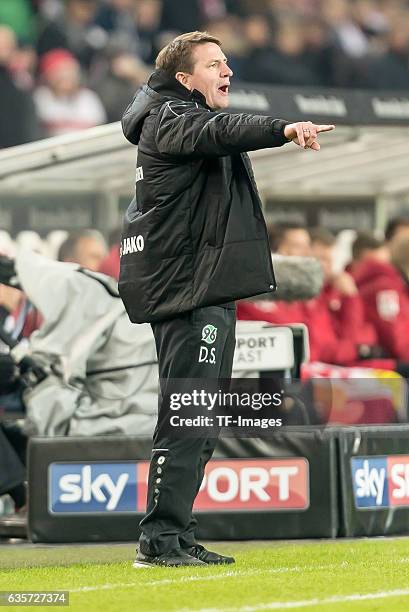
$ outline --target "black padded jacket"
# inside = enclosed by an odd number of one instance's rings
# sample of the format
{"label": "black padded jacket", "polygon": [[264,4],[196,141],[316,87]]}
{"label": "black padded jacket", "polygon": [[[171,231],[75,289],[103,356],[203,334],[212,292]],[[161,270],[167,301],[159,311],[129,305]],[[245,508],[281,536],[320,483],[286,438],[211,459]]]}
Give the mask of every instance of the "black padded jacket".
{"label": "black padded jacket", "polygon": [[159,321],[199,307],[214,305],[273,291],[276,287],[266,227],[253,173],[247,151],[284,145],[287,141],[283,132],[286,121],[265,116],[212,111],[206,104],[204,96],[196,90],[190,92],[177,81],[162,71],[154,71],[146,85],[141,87],[124,113],[122,125],[126,139],[138,146],[135,196],[126,212],[121,243],[119,290],[131,321],[137,323]]}

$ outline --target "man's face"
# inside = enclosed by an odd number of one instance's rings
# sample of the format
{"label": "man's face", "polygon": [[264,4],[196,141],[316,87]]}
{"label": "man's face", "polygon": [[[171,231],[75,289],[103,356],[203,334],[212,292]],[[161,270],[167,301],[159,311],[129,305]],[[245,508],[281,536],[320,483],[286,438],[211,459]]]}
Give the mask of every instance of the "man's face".
{"label": "man's face", "polygon": [[310,237],[308,233],[305,229],[299,228],[301,229],[293,229],[286,231],[284,236],[280,244],[277,252],[282,255],[291,256],[310,256]]}
{"label": "man's face", "polygon": [[186,87],[191,91],[195,89],[202,93],[205,96],[207,105],[214,110],[226,108],[229,103],[229,93],[230,77],[234,74],[227,64],[227,60],[221,49],[217,44],[210,42],[196,45],[193,51],[194,68],[192,74],[180,72],[176,73],[176,78]]}
{"label": "man's face", "polygon": [[83,267],[93,271],[99,271],[100,265],[106,254],[106,249],[104,243],[97,239],[92,237],[84,237],[79,240],[75,249],[75,255],[72,259]]}
{"label": "man's face", "polygon": [[52,90],[56,92],[57,95],[66,96],[73,94],[78,88],[80,84],[80,76],[79,67],[74,63],[68,62],[55,69],[47,76],[47,81]]}
{"label": "man's face", "polygon": [[373,249],[364,249],[361,254],[361,255],[357,261],[357,263],[361,263],[362,261],[373,260],[383,263],[386,263],[390,261],[390,253],[386,246],[381,245],[379,248]]}

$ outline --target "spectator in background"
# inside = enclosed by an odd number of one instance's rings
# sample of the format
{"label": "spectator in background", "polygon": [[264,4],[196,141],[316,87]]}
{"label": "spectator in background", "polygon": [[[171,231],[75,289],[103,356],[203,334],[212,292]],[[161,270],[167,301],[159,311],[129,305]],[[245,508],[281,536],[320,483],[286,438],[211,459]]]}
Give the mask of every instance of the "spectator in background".
{"label": "spectator in background", "polygon": [[125,51],[112,49],[107,55],[107,60],[104,66],[100,65],[98,73],[95,78],[91,83],[95,92],[97,93],[105,109],[107,122],[112,122],[120,120],[134,93],[141,84],[146,81],[148,73],[147,69],[143,63],[135,56]]}
{"label": "spectator in background", "polygon": [[47,53],[41,58],[40,71],[44,83],[35,90],[34,97],[38,115],[46,136],[53,136],[76,131],[96,126],[106,121],[106,115],[102,104],[97,94],[89,89],[81,87],[80,76],[80,68],[76,59],[67,51],[63,49],[56,49]]}
{"label": "spectator in background", "polygon": [[316,228],[310,231],[311,241],[311,254],[319,260],[323,268],[325,284],[320,295],[305,303],[306,321],[309,330],[311,351],[311,360],[342,365],[352,365],[360,359],[368,359],[379,356],[375,331],[372,326],[366,323],[363,305],[354,278],[347,272],[333,273],[333,254],[335,239],[331,233],[323,228]]}
{"label": "spectator in background", "polygon": [[388,31],[389,27],[388,19],[386,13],[382,9],[381,3],[377,0],[355,0],[351,6],[351,12],[355,21],[359,26],[364,34],[368,37],[370,44],[376,37],[381,36]]}
{"label": "spectator in background", "polygon": [[326,22],[330,28],[335,39],[342,50],[348,56],[354,58],[361,58],[368,54],[369,48],[369,43],[364,33],[359,25],[353,17],[350,3],[346,0],[331,0],[331,2],[326,2],[322,3],[322,14]]}
{"label": "spectator in background", "polygon": [[365,84],[364,80],[367,60],[370,49],[368,40],[358,23],[353,17],[350,3],[346,0],[335,0],[322,4],[321,16],[326,24],[329,36],[337,52],[334,65],[333,80],[335,86],[343,87],[348,86],[361,87]]}
{"label": "spectator in background", "polygon": [[265,66],[268,66],[271,60],[272,49],[271,44],[271,39],[272,19],[269,19],[267,15],[259,14],[255,14],[247,17],[243,24],[245,38],[249,46],[248,52],[245,57],[243,71],[243,79],[255,82],[261,82],[268,81],[268,77],[265,73]]}
{"label": "spectator in background", "polygon": [[391,262],[381,261],[373,257],[369,258],[361,264],[355,275],[357,284],[365,306],[366,316],[376,329],[380,343],[387,355],[402,361],[409,362],[409,242],[409,235],[403,231],[400,236],[396,236],[389,243]]}
{"label": "spectator in background", "polygon": [[303,27],[303,33],[305,41],[305,51],[304,56],[310,68],[316,75],[321,85],[330,87],[335,86],[342,81],[343,63],[343,56],[330,33],[330,32],[324,21],[319,16],[315,16],[304,19]]}
{"label": "spectator in background", "polygon": [[160,27],[162,8],[162,2],[159,0],[137,0],[135,8],[135,18],[137,26],[139,42],[138,54],[145,63],[154,65],[156,57],[161,48],[159,41]]}
{"label": "spectator in background", "polygon": [[299,256],[306,257],[311,255],[311,241],[310,236],[305,225],[300,223],[282,223],[280,224],[272,225],[270,224],[268,228],[269,233],[270,245],[272,252],[288,256]]}
{"label": "spectator in background", "polygon": [[100,6],[94,23],[105,32],[109,45],[119,48],[149,64],[154,64],[157,53],[159,51],[157,38],[160,31],[161,12],[162,6],[160,0],[109,0]]}
{"label": "spectator in background", "polygon": [[28,44],[17,48],[11,59],[9,67],[15,83],[22,90],[29,92],[30,97],[35,85],[35,74],[37,66],[37,56],[34,48]]}
{"label": "spectator in background", "polygon": [[106,46],[107,38],[102,29],[94,25],[94,21],[99,4],[97,0],[65,0],[63,12],[52,19],[43,16],[39,16],[37,28],[37,42],[36,49],[40,58],[51,50],[58,49],[67,49],[73,54],[84,69],[89,69],[96,55]]}
{"label": "spectator in background", "polygon": [[17,84],[12,72],[11,66],[17,50],[15,35],[11,29],[5,26],[0,26],[0,148],[4,148],[22,144],[32,141],[39,137],[39,127],[31,94],[22,90]]}
{"label": "spectator in background", "polygon": [[94,25],[103,32],[105,39],[106,45],[113,46],[133,55],[137,54],[139,46],[139,42],[138,33],[134,17],[136,0],[108,0],[100,5],[94,19]]}
{"label": "spectator in background", "polygon": [[279,84],[298,85],[310,86],[319,84],[319,78],[314,70],[314,66],[308,63],[305,56],[306,48],[306,43],[303,32],[303,25],[297,20],[291,20],[291,21],[280,24],[277,31],[274,36],[274,48],[273,64],[270,69],[270,82]]}
{"label": "spectator in background", "polygon": [[95,272],[99,271],[101,264],[107,253],[106,244],[102,235],[97,230],[83,230],[70,233],[61,245],[58,252],[58,261],[76,263],[85,268]]}
{"label": "spectator in background", "polygon": [[354,278],[356,272],[361,266],[361,264],[369,259],[374,259],[381,261],[388,262],[390,259],[390,255],[385,243],[374,237],[372,233],[368,232],[358,232],[352,246],[352,259],[347,268],[347,272],[351,274]]}
{"label": "spectator in background", "polygon": [[393,27],[385,38],[384,47],[384,52],[379,54],[371,60],[368,71],[367,82],[367,86],[372,89],[380,89],[407,90],[409,86],[409,16],[408,14],[405,21]]}
{"label": "spectator in background", "polygon": [[173,0],[163,0],[163,4],[161,20],[161,30],[176,33],[193,31],[201,29],[202,21],[201,4],[200,0],[177,0],[176,4]]}
{"label": "spectator in background", "polygon": [[250,44],[250,49],[244,69],[244,78],[249,81],[263,83],[289,85],[313,85],[318,83],[319,79],[314,71],[314,67],[309,64],[304,54],[305,50],[305,41],[302,28],[299,22],[294,20],[278,24],[272,36],[272,24],[264,15],[252,15],[245,22],[245,32]]}
{"label": "spectator in background", "polygon": [[[238,317],[242,319],[263,320],[276,324],[303,323],[308,327],[310,344],[310,360],[341,365],[357,365],[362,358],[371,359],[379,356],[375,331],[365,320],[363,305],[358,294],[358,290],[352,277],[345,272],[334,276],[332,259],[335,240],[331,233],[321,228],[308,232],[304,226],[296,224],[283,224],[276,227],[271,227],[269,231],[273,252],[288,256],[313,256],[319,259],[323,268],[325,284],[319,296],[306,301],[295,301],[291,303],[276,301],[238,302]],[[379,363],[380,367],[393,369],[394,365],[392,361]],[[365,365],[379,365],[365,360]]]}
{"label": "spectator in background", "polygon": [[[132,11],[135,4],[135,0],[107,0],[100,4],[94,19],[94,23],[103,29],[110,38],[117,36],[121,37],[121,42],[129,43],[136,33],[133,21]],[[123,36],[127,37],[124,40]]]}

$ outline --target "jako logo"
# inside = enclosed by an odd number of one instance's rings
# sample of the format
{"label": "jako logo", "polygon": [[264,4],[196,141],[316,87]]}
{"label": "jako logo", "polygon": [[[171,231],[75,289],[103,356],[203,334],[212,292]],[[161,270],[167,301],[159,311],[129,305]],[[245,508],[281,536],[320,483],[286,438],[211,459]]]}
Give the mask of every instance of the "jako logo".
{"label": "jako logo", "polygon": [[364,457],[351,458],[351,466],[355,506],[359,509],[380,508],[400,506],[409,506],[409,455],[397,455],[396,456]]}
{"label": "jako logo", "polygon": [[309,464],[305,458],[273,459],[272,460],[258,459],[237,460],[233,459],[219,460],[212,460],[207,464],[204,478],[194,506],[194,511],[247,510],[298,509],[306,509],[309,505]]}
{"label": "jako logo", "polygon": [[52,463],[49,467],[49,509],[51,513],[88,513],[111,512],[129,512],[136,511],[137,505],[137,465],[133,463],[92,463],[88,464],[70,463]]}
{"label": "jako logo", "polygon": [[135,253],[143,251],[144,247],[144,239],[142,235],[134,236],[128,237],[123,239],[120,248],[120,257],[128,254]]}

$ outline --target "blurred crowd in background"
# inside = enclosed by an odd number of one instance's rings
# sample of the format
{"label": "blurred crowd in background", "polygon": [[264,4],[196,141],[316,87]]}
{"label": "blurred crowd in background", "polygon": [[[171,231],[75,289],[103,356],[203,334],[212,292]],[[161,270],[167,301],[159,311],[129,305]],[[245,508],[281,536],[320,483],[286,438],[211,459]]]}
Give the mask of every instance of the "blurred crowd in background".
{"label": "blurred crowd in background", "polygon": [[[409,216],[393,218],[387,224],[384,237],[380,238],[369,232],[343,231],[336,236],[323,227],[310,228],[301,223],[268,224],[271,253],[291,257],[312,257],[320,261],[324,274],[324,285],[319,295],[311,299],[286,302],[259,299],[239,301],[237,307],[238,320],[264,321],[280,325],[303,323],[308,328],[311,362],[347,367],[362,366],[400,372],[405,378],[409,377],[409,344],[407,340],[409,331]],[[14,241],[4,232],[0,232],[0,253],[13,257],[20,248],[29,248],[58,261],[75,263],[94,272],[101,272],[118,280],[120,263],[119,248],[121,230],[117,228],[110,233],[107,242],[97,230],[85,229],[70,233],[63,231],[53,231],[44,239],[32,231],[21,232]],[[18,323],[23,297],[20,291],[0,284],[0,323],[10,332],[29,336],[33,330],[33,318]]]}
{"label": "blurred crowd in background", "polygon": [[409,0],[58,0],[0,0],[0,149],[45,137],[66,133],[118,120],[136,89],[149,75],[158,51],[179,33],[204,28],[221,40],[236,80],[275,85],[300,86],[349,87],[402,91],[409,89]]}

